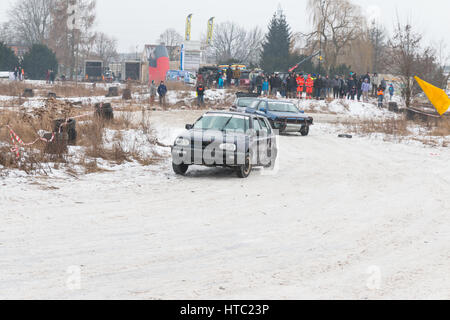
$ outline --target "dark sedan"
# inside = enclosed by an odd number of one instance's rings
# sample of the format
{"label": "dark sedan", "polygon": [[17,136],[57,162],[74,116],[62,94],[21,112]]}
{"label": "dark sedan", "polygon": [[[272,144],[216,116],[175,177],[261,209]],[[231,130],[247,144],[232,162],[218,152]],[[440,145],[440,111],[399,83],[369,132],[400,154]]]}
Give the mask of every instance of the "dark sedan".
{"label": "dark sedan", "polygon": [[199,119],[194,125],[186,124],[186,131],[176,139],[172,150],[173,171],[177,174],[184,175],[191,165],[218,166],[235,168],[239,177],[247,178],[254,167],[260,166],[265,167],[273,167],[277,156],[276,137],[267,118],[260,115],[255,115],[232,112],[208,112]]}

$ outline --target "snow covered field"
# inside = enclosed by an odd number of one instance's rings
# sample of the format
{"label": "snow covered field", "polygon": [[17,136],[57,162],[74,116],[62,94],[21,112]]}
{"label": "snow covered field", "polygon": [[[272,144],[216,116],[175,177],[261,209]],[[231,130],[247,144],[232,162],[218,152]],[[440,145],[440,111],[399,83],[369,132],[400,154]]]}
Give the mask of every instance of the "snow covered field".
{"label": "snow covered field", "polygon": [[[130,164],[117,171],[74,177],[0,177],[0,299],[100,299],[316,299],[450,299],[450,201],[447,196],[450,185],[449,149],[432,148],[417,144],[399,144],[366,138],[338,139],[339,129],[331,122],[339,116],[317,114],[318,124],[313,127],[309,137],[280,136],[279,167],[275,172],[257,170],[246,180],[238,179],[230,169],[192,168],[186,177],[174,176],[168,159],[159,165],[146,167]],[[202,111],[153,112],[152,122],[162,142],[170,144],[186,123],[193,123]]]}

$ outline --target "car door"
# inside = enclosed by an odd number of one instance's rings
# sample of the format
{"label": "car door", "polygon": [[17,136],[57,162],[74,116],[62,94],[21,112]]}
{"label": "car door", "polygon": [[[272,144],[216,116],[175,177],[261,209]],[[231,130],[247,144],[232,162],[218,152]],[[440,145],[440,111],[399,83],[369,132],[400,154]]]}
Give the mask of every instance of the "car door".
{"label": "car door", "polygon": [[260,142],[261,138],[261,134],[262,128],[259,120],[258,117],[253,117],[252,120],[253,135],[252,136],[252,144],[251,142],[253,157],[254,165],[258,165],[260,162],[261,149],[260,145],[262,145]]}
{"label": "car door", "polygon": [[261,133],[259,136],[259,144],[261,153],[260,160],[260,161],[264,161],[264,165],[268,164],[272,155],[272,149],[275,144],[273,132],[269,122],[267,118],[263,117],[259,117],[258,120],[262,129],[261,128]]}

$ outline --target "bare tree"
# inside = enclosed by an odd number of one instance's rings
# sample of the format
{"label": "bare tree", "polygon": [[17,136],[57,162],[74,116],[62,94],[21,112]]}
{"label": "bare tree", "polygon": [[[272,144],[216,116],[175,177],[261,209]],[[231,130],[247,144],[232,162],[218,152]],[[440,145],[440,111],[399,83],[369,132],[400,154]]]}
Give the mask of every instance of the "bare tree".
{"label": "bare tree", "polygon": [[313,31],[307,35],[308,42],[312,44],[314,50],[320,46],[326,58],[325,62],[326,68],[332,68],[336,67],[338,59],[344,48],[359,37],[363,31],[364,24],[364,20],[359,6],[353,4],[348,0],[309,0],[308,5],[314,27]]}
{"label": "bare tree", "polygon": [[180,34],[174,29],[170,28],[171,29],[167,29],[160,35],[159,39],[159,43],[163,43],[168,49],[169,57],[170,55],[170,60],[175,60],[177,59],[177,55],[179,51],[178,48],[182,44],[183,40],[183,36]]}
{"label": "bare tree", "polygon": [[408,23],[402,25],[398,17],[393,38],[389,41],[389,48],[390,52],[389,57],[389,64],[393,73],[396,73],[400,76],[401,80],[403,94],[407,108],[411,105],[411,99],[413,95],[414,80],[413,76],[417,74],[418,68],[417,60],[420,60],[422,35],[414,31],[412,25]]}
{"label": "bare tree", "polygon": [[257,63],[260,58],[261,46],[263,41],[264,35],[261,29],[257,27],[249,31],[232,22],[224,22],[217,26],[214,32],[214,36],[211,48],[218,62],[225,62],[231,60],[236,60],[245,63]]}
{"label": "bare tree", "polygon": [[5,22],[1,25],[0,26],[0,42],[3,42],[7,44],[10,43],[16,42],[15,33],[12,29],[11,25],[10,24]]}
{"label": "bare tree", "polygon": [[95,38],[95,34],[92,29],[96,16],[95,10],[96,6],[95,0],[77,0],[78,10],[77,14],[79,18],[78,24],[80,29],[69,30],[67,23],[69,18],[68,9],[69,2],[66,0],[54,0],[55,2],[51,12],[52,16],[52,23],[48,42],[50,47],[54,50],[63,72],[71,78],[73,77],[77,60],[81,61],[90,56],[93,49]]}
{"label": "bare tree", "polygon": [[51,22],[51,11],[55,2],[54,0],[18,0],[9,12],[10,20],[12,26],[15,31],[20,42],[30,45],[36,43],[45,43],[48,38]]}
{"label": "bare tree", "polygon": [[110,37],[103,33],[97,33],[95,38],[93,51],[95,55],[103,61],[105,65],[108,65],[112,60],[118,56],[117,49],[117,39]]}
{"label": "bare tree", "polygon": [[375,21],[372,21],[368,31],[369,39],[371,43],[373,50],[373,72],[380,73],[383,69],[383,60],[384,52],[386,44],[386,32],[385,28],[380,25]]}

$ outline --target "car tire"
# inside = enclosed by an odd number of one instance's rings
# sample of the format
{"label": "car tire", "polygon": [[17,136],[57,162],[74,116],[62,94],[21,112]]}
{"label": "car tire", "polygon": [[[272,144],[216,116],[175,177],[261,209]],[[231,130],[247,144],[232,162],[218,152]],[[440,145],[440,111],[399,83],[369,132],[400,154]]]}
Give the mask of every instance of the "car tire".
{"label": "car tire", "polygon": [[174,163],[172,163],[172,165],[174,172],[178,175],[185,175],[188,170],[189,166],[190,165],[182,164],[178,165]]}
{"label": "car tire", "polygon": [[270,156],[271,160],[269,163],[270,164],[265,165],[264,168],[269,169],[273,169],[275,165],[276,160],[278,156],[278,150],[277,148],[273,148],[272,153],[273,153],[271,157]]}
{"label": "car tire", "polygon": [[308,136],[309,134],[309,126],[302,126],[300,130],[301,135],[304,136]]}
{"label": "car tire", "polygon": [[253,169],[251,155],[249,154],[247,154],[245,158],[245,164],[243,165],[239,165],[237,168],[237,174],[239,178],[244,178],[242,179],[248,178],[251,173],[252,169]]}

